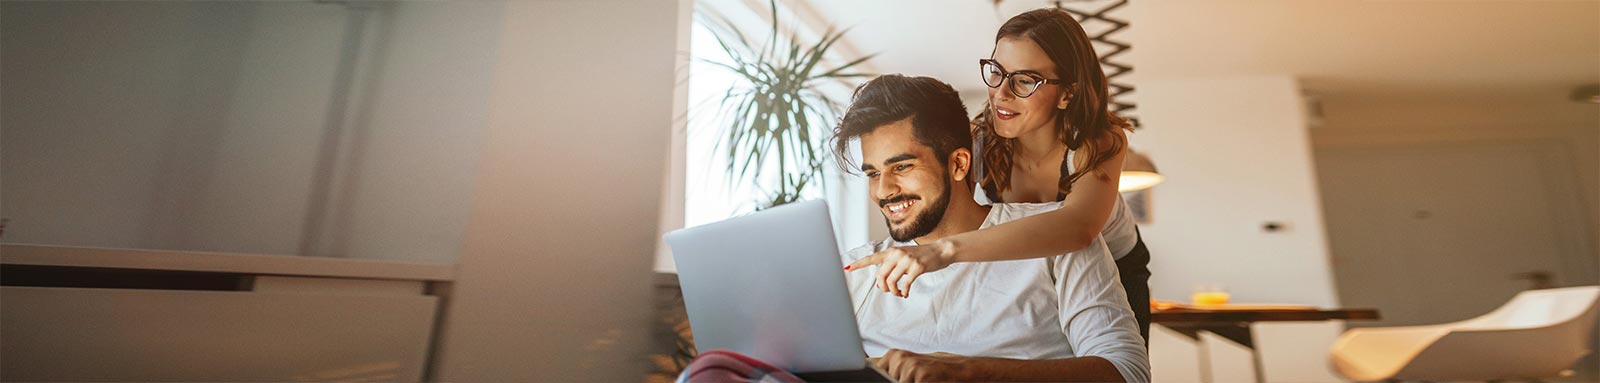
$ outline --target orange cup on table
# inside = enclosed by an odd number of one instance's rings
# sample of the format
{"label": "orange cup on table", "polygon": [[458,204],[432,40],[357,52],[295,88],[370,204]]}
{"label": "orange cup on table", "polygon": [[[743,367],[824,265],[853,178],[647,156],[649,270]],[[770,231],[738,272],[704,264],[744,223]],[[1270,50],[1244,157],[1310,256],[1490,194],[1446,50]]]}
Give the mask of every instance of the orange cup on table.
{"label": "orange cup on table", "polygon": [[1223,286],[1215,284],[1207,284],[1205,285],[1196,286],[1191,296],[1191,303],[1197,306],[1211,306],[1224,305],[1228,303],[1230,295]]}

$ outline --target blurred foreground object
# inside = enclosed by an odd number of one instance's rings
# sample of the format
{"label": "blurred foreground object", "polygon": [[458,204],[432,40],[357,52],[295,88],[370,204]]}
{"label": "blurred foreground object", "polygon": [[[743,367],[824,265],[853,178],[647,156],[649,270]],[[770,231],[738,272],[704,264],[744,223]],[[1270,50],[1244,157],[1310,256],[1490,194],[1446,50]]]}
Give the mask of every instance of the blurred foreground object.
{"label": "blurred foreground object", "polygon": [[787,383],[804,383],[800,378],[788,372],[752,357],[726,350],[712,350],[704,353],[694,359],[676,381],[682,383],[704,382],[709,383],[732,382],[764,382]]}

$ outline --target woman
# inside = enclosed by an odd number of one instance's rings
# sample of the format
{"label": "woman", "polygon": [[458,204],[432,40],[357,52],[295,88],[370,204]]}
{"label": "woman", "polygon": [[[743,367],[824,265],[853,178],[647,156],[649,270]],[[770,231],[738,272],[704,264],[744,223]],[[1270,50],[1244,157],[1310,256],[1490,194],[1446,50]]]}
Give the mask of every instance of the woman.
{"label": "woman", "polygon": [[929,244],[888,249],[850,264],[850,271],[878,263],[878,288],[903,297],[918,275],[943,269],[954,262],[998,261],[1044,257],[1080,250],[1103,236],[1118,266],[1119,275],[1147,344],[1150,313],[1148,253],[1118,192],[1119,174],[1127,151],[1126,133],[1132,126],[1108,111],[1108,85],[1088,36],[1068,13],[1054,9],[1040,9],[1014,16],[999,29],[991,58],[979,61],[985,83],[990,87],[987,107],[973,120],[975,156],[974,177],[985,192],[974,194],[980,205],[993,201],[1019,203],[1060,201],[1061,209],[980,230],[947,237]]}

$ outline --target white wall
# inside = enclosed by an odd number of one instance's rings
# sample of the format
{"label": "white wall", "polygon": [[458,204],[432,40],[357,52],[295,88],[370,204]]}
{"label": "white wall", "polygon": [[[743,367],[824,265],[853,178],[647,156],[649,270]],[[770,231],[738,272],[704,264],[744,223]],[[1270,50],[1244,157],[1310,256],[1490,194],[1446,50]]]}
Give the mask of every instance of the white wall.
{"label": "white wall", "polygon": [[[338,66],[352,12],[341,4],[296,2],[4,2],[2,79],[5,176],[10,179],[3,192],[8,242],[302,255],[302,241],[311,241],[304,255],[448,262],[455,259],[463,235],[481,143],[503,3],[493,2],[428,3],[414,2],[363,4],[368,19],[356,58],[347,110],[334,117]],[[331,118],[343,126],[325,211],[318,212],[326,224],[314,239],[306,235],[321,142]]]}
{"label": "white wall", "polygon": [[[315,170],[316,155],[332,97],[331,90],[340,53],[346,11],[339,5],[278,2],[256,4],[252,19],[233,37],[242,40],[230,59],[238,63],[232,77],[181,79],[173,83],[209,86],[231,86],[232,91],[216,100],[200,101],[208,104],[182,104],[173,112],[190,115],[222,114],[219,121],[175,121],[171,128],[211,139],[207,142],[190,141],[190,145],[166,147],[163,154],[180,160],[167,160],[156,180],[163,187],[185,191],[160,196],[161,206],[148,206],[157,217],[165,210],[179,213],[173,220],[151,228],[176,227],[153,245],[171,249],[284,254],[296,254],[312,190],[311,179]],[[183,44],[200,36],[182,36],[171,43]],[[79,28],[92,28],[92,24],[78,22],[64,25]],[[187,138],[173,134],[164,138],[179,143]],[[119,62],[114,55],[102,62]],[[107,201],[124,206],[130,201]],[[222,55],[225,50],[201,53]],[[212,23],[195,19],[196,24]],[[180,56],[174,59],[193,60]]]}
{"label": "white wall", "polygon": [[[1545,94],[1536,96],[1513,96],[1489,99],[1477,98],[1453,99],[1437,98],[1402,100],[1332,99],[1325,101],[1327,125],[1311,132],[1316,148],[1340,148],[1381,145],[1423,145],[1481,143],[1489,144],[1540,141],[1558,142],[1567,153],[1586,211],[1588,231],[1600,238],[1600,113],[1595,105],[1569,101],[1561,95]],[[1600,259],[1600,246],[1596,246],[1595,258]]]}
{"label": "white wall", "polygon": [[348,189],[337,188],[330,205],[329,234],[321,254],[349,257],[444,262],[454,261],[462,243],[481,154],[505,3],[489,1],[485,2],[399,2],[383,8],[371,33],[376,36],[364,89],[355,98],[366,103],[352,112],[345,167],[335,175]]}
{"label": "white wall", "polygon": [[644,359],[654,307],[650,300],[652,263],[659,218],[661,171],[665,166],[673,111],[675,42],[680,3],[672,1],[515,1],[506,3],[495,67],[483,151],[457,277],[443,328],[444,336],[435,375],[441,381],[638,381],[651,366]]}
{"label": "white wall", "polygon": [[665,243],[664,236],[667,232],[685,227],[688,160],[686,155],[689,134],[690,78],[690,66],[693,59],[691,46],[693,1],[682,1],[678,11],[675,38],[676,60],[674,64],[674,96],[672,109],[674,116],[667,148],[669,159],[664,165],[661,177],[661,207],[655,257],[652,269],[660,273],[676,273],[676,268],[669,246]]}
{"label": "white wall", "polygon": [[[1140,227],[1152,255],[1152,297],[1186,302],[1194,284],[1224,283],[1235,302],[1303,304],[1337,308],[1306,124],[1296,79],[1281,74],[1176,80],[1141,79],[1139,112],[1145,127],[1131,137],[1133,147],[1151,157],[1167,180],[1152,190],[1152,223]],[[1326,367],[1327,350],[1342,329],[1337,322],[1301,324],[1258,324],[1254,328],[1268,381],[1338,381]],[[1195,347],[1185,339],[1165,330],[1152,332],[1153,376],[1164,381],[1198,381]],[[1211,342],[1214,376],[1220,381],[1250,379],[1249,360],[1243,350],[1214,337]],[[1261,229],[1263,222],[1285,223],[1288,229],[1272,234]]]}
{"label": "white wall", "polygon": [[4,2],[0,47],[5,61],[0,73],[5,141],[3,169],[8,181],[1,201],[9,219],[6,241],[96,246],[168,248],[282,253],[292,251],[304,206],[303,197],[310,169],[295,161],[308,158],[303,133],[319,130],[343,12],[339,6],[305,3],[57,2]]}

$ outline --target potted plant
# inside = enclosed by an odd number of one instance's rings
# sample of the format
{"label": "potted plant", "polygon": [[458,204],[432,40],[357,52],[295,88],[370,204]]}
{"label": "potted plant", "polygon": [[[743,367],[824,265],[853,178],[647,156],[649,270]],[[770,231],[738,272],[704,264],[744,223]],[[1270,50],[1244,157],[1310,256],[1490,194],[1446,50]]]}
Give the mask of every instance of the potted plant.
{"label": "potted plant", "polygon": [[796,202],[807,187],[820,180],[826,154],[820,139],[830,133],[843,105],[821,88],[845,78],[869,76],[848,71],[873,56],[867,55],[827,69],[821,64],[846,31],[826,30],[817,42],[803,44],[792,35],[780,36],[776,1],[769,1],[772,11],[771,36],[760,46],[753,45],[728,19],[700,14],[731,62],[700,60],[738,75],[739,84],[727,90],[718,100],[717,116],[721,128],[717,151],[728,160],[726,172],[730,185],[752,184],[767,194],[758,204],[758,209]]}

